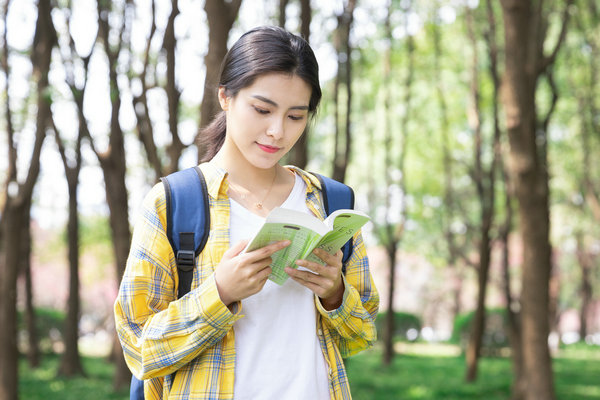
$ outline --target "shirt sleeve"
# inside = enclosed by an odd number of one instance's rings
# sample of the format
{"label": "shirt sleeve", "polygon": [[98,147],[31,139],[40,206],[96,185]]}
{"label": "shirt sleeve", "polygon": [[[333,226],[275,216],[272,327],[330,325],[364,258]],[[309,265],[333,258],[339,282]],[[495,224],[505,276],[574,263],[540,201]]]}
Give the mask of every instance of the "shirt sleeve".
{"label": "shirt sleeve", "polygon": [[379,305],[379,296],[371,275],[362,235],[358,232],[353,239],[353,252],[346,265],[346,272],[343,276],[345,288],[342,303],[339,308],[329,311],[325,310],[317,296],[315,296],[318,311],[322,317],[324,326],[328,328],[343,357],[349,356],[368,348],[374,344],[377,336],[375,325],[375,320]]}
{"label": "shirt sleeve", "polygon": [[177,298],[178,273],[172,249],[166,234],[166,208],[165,195],[162,184],[158,184],[149,193],[144,200],[141,214],[134,228],[130,253],[114,307],[115,323],[126,361],[133,374],[139,379],[154,378],[170,374],[200,355],[203,351],[219,342],[232,327],[234,322],[240,317],[241,305],[236,303],[231,310],[221,302],[213,275],[180,299]]}

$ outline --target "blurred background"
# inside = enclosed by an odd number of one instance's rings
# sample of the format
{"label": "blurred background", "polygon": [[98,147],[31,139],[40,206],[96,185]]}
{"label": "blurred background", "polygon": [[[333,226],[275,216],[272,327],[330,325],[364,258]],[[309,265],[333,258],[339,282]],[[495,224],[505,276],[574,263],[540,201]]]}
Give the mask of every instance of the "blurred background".
{"label": "blurred background", "polygon": [[340,0],[319,2],[307,0],[77,0],[2,0],[0,14],[1,114],[0,133],[0,399],[127,399],[130,377],[115,335],[112,308],[128,253],[131,231],[145,193],[166,173],[195,165],[204,150],[193,145],[200,127],[208,123],[216,111],[216,81],[224,52],[242,33],[257,25],[280,25],[308,39],[318,57],[324,99],[310,129],[284,162],[329,175],[354,187],[357,207],[374,220],[364,230],[372,272],[381,296],[377,344],[372,349],[346,360],[355,399],[600,399],[600,171],[600,4],[594,0]]}

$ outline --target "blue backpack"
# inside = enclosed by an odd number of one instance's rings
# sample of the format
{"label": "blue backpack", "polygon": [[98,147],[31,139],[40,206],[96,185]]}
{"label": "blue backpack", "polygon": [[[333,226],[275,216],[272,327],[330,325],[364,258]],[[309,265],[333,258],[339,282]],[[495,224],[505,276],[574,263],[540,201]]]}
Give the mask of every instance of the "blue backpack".
{"label": "blue backpack", "polygon": [[[190,291],[193,278],[193,270],[196,258],[202,251],[208,239],[210,231],[210,214],[208,194],[205,178],[198,166],[170,174],[166,177],[161,178],[166,194],[167,236],[175,254],[179,277],[178,298],[182,297]],[[323,200],[326,216],[339,209],[352,209],[354,205],[354,192],[349,186],[327,177],[313,173],[321,183]],[[143,381],[132,376],[130,391],[130,400],[144,400],[144,388]],[[343,273],[345,273],[346,264],[352,253],[352,238],[342,247],[343,255]]]}

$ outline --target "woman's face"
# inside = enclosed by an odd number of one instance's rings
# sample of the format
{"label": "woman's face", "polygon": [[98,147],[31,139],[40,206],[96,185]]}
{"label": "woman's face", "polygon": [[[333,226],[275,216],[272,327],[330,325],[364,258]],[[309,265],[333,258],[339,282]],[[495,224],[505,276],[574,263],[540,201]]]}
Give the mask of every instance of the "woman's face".
{"label": "woman's face", "polygon": [[295,75],[279,73],[269,73],[258,77],[251,85],[239,91],[235,97],[227,97],[224,88],[219,88],[219,101],[227,116],[227,132],[224,146],[230,146],[229,150],[240,153],[249,163],[258,168],[269,168],[275,165],[292,147],[303,133],[308,121],[308,108],[311,95],[311,87],[301,78]]}

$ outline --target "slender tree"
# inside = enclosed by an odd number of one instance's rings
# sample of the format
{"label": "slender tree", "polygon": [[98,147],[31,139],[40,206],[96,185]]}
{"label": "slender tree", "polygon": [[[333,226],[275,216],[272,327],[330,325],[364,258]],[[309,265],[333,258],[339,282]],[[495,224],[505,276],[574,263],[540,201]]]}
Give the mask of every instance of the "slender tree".
{"label": "slender tree", "polygon": [[[151,4],[151,26],[143,56],[143,69],[138,76],[132,70],[129,75],[130,81],[137,80],[141,83],[141,92],[133,96],[133,104],[136,117],[138,136],[145,150],[150,165],[155,173],[155,182],[161,177],[177,170],[182,152],[187,147],[181,140],[178,127],[181,91],[177,86],[175,69],[176,61],[176,53],[175,20],[179,12],[177,0],[172,0],[172,8],[165,29],[161,51],[165,53],[167,75],[164,90],[167,98],[168,106],[168,123],[171,141],[163,150],[156,145],[152,119],[150,115],[150,109],[147,96],[149,89],[159,88],[156,82],[149,78],[150,63],[152,59],[159,59],[151,55],[151,45],[157,30],[156,17],[156,2],[153,0]],[[166,161],[162,156],[163,152],[167,157]],[[155,64],[152,69],[156,70]]]}
{"label": "slender tree", "polygon": [[[551,266],[551,247],[549,239],[549,192],[546,150],[546,130],[553,106],[540,124],[536,107],[536,89],[539,78],[544,74],[551,83],[551,69],[566,32],[567,12],[563,18],[563,26],[553,51],[547,56],[543,51],[548,23],[543,0],[501,0],[504,23],[505,51],[504,94],[503,99],[510,149],[510,172],[518,205],[519,228],[523,246],[522,287],[521,295],[523,367],[526,385],[518,388],[513,397],[530,400],[543,398],[549,400],[555,399],[551,360],[548,346],[549,324],[549,285]],[[567,8],[572,1],[567,1]]]}
{"label": "slender tree", "polygon": [[67,231],[69,271],[69,288],[67,306],[67,315],[63,329],[65,348],[60,364],[58,373],[65,376],[84,375],[78,347],[79,331],[80,305],[79,274],[79,223],[77,190],[79,183],[79,174],[82,165],[81,148],[83,133],[81,128],[73,148],[74,158],[68,158],[66,146],[57,128],[53,121],[53,130],[65,172],[67,182],[69,198],[68,203],[68,216]]}
{"label": "slender tree", "polygon": [[[6,196],[4,200],[0,223],[0,287],[4,299],[0,304],[0,374],[0,400],[12,400],[18,398],[18,359],[16,319],[16,280],[22,252],[21,234],[24,224],[29,224],[29,211],[34,187],[40,171],[40,155],[49,121],[51,100],[48,95],[48,75],[53,48],[56,43],[56,35],[51,17],[52,6],[49,0],[40,0],[37,5],[38,14],[31,55],[33,70],[33,78],[36,85],[36,98],[37,111],[34,143],[29,165],[29,169],[24,180],[19,181],[17,157],[17,145],[9,100],[4,109],[6,119],[8,151],[8,170],[5,190]],[[10,92],[8,88],[10,75],[9,50],[5,28],[3,36],[2,68],[6,78],[6,95],[8,101]],[[6,1],[2,15],[5,27],[10,1]]]}
{"label": "slender tree", "polygon": [[[471,128],[474,133],[474,168],[471,174],[477,190],[477,195],[480,206],[480,220],[478,246],[478,262],[477,266],[478,286],[477,302],[466,353],[466,381],[471,382],[476,379],[478,362],[480,355],[486,319],[486,298],[491,258],[491,250],[492,242],[491,231],[494,220],[496,181],[496,174],[500,153],[500,133],[498,113],[498,100],[499,82],[496,78],[496,73],[492,69],[493,95],[493,138],[489,146],[492,159],[488,166],[484,165],[483,154],[486,149],[482,125],[481,95],[480,90],[478,42],[473,19],[473,12],[470,7],[466,6],[466,18],[468,34],[472,48],[471,81],[470,89],[471,93],[469,119]],[[496,64],[492,64],[494,69]]]}
{"label": "slender tree", "polygon": [[[78,197],[79,175],[83,162],[81,150],[83,138],[87,135],[87,123],[82,112],[84,98],[87,87],[89,66],[89,62],[93,51],[93,46],[87,56],[81,57],[76,50],[74,40],[71,33],[71,1],[66,4],[65,14],[66,28],[66,45],[60,47],[65,73],[65,79],[78,110],[78,134],[72,149],[73,156],[69,156],[66,144],[52,117],[52,127],[65,172],[69,196],[68,205],[67,239],[68,245],[69,279],[69,288],[67,304],[67,314],[64,325],[64,336],[65,350],[62,356],[58,371],[59,375],[66,376],[85,375],[78,347],[80,311],[79,250],[79,228]],[[83,80],[80,84],[76,84],[75,73],[75,62],[81,62],[83,69]]]}
{"label": "slender tree", "polygon": [[285,28],[285,26],[287,19],[287,14],[286,9],[287,11],[287,5],[289,4],[289,0],[279,0],[279,2],[278,23],[280,27]]}
{"label": "slender tree", "polygon": [[[97,148],[93,137],[89,134],[90,145],[97,158],[103,172],[107,203],[110,211],[109,220],[112,236],[113,250],[115,255],[117,284],[119,283],[124,271],[129,250],[131,237],[129,223],[128,200],[128,194],[125,182],[126,168],[124,136],[119,119],[119,114],[121,106],[121,93],[118,81],[118,60],[125,43],[125,39],[130,36],[127,32],[130,21],[130,15],[129,11],[132,6],[132,0],[126,0],[123,5],[122,15],[114,33],[119,40],[115,43],[110,38],[112,29],[109,23],[109,17],[113,11],[113,3],[102,0],[97,0],[98,22],[98,36],[108,61],[111,111],[109,134],[109,145],[107,149],[102,151]],[[113,382],[115,389],[126,387],[130,382],[131,374],[125,363],[121,347],[115,333],[113,344],[113,354],[116,366]]]}
{"label": "slender tree", "polygon": [[[289,163],[297,166],[301,168],[305,168],[308,161],[308,129],[298,140],[289,154]],[[300,0],[301,9],[300,34],[305,40],[310,41],[310,25],[312,18],[312,9],[310,4],[310,0]],[[280,4],[284,2],[288,3],[288,0],[282,0]]]}
{"label": "slender tree", "polygon": [[[205,57],[206,76],[205,81],[203,98],[200,113],[200,128],[204,127],[210,122],[220,109],[216,95],[219,71],[221,63],[227,51],[227,42],[231,28],[238,15],[242,0],[206,0],[204,8],[206,13],[209,29],[209,42],[208,51]],[[204,152],[204,149],[199,149],[198,158],[201,159]]]}
{"label": "slender tree", "polygon": [[351,115],[352,93],[351,83],[352,81],[351,60],[352,47],[350,41],[350,37],[356,0],[346,0],[344,4],[342,12],[337,16],[337,27],[334,36],[334,47],[336,51],[338,68],[334,83],[335,129],[335,140],[332,178],[342,182],[345,180],[346,170],[350,159],[351,145]]}
{"label": "slender tree", "polygon": [[460,297],[463,281],[460,262],[464,250],[460,248],[452,225],[456,216],[457,203],[454,173],[456,163],[452,156],[451,135],[445,84],[442,75],[442,66],[441,62],[443,54],[442,38],[440,26],[442,23],[438,15],[440,5],[438,0],[435,9],[436,15],[432,17],[431,30],[433,49],[433,79],[440,116],[438,128],[441,136],[442,146],[442,160],[444,180],[444,199],[445,211],[443,216],[442,227],[448,253],[447,264],[452,274],[452,307],[451,320],[454,321],[456,317],[461,311],[461,304]]}

